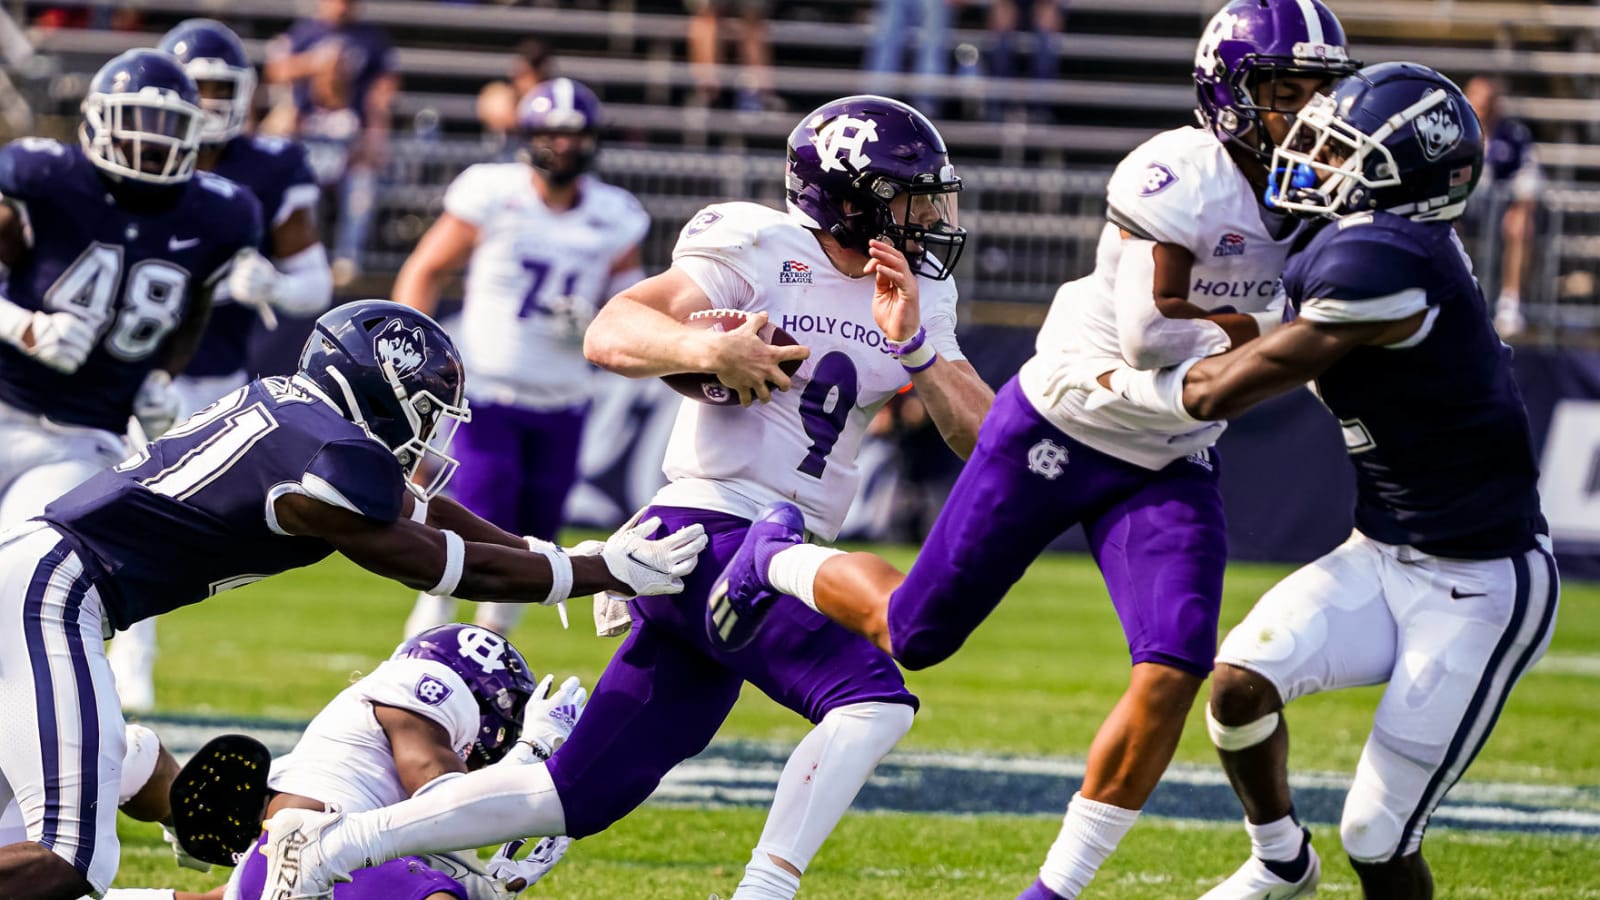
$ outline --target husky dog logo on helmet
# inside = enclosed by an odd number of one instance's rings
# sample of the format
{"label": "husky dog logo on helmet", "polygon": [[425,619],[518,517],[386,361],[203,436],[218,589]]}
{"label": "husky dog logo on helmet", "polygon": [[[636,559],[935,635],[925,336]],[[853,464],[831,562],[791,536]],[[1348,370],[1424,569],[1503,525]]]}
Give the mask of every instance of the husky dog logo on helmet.
{"label": "husky dog logo on helmet", "polygon": [[1456,146],[1463,134],[1460,115],[1450,97],[1446,96],[1442,102],[1418,116],[1414,123],[1414,128],[1426,157],[1430,161],[1438,159]]}
{"label": "husky dog logo on helmet", "polygon": [[833,118],[817,132],[815,140],[822,171],[847,170],[847,166],[839,160],[847,154],[848,168],[859,171],[871,164],[872,160],[864,151],[865,144],[877,141],[877,123],[872,120],[855,118],[846,115]]}
{"label": "husky dog logo on helmet", "polygon": [[404,322],[399,319],[392,319],[374,336],[374,355],[380,362],[390,364],[399,379],[403,379],[421,369],[427,358],[427,350],[421,327],[407,330]]}

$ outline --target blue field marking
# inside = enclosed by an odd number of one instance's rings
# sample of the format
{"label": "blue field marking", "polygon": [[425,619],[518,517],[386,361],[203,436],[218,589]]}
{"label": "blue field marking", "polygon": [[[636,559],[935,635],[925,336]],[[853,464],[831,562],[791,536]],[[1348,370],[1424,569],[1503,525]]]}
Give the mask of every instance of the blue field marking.
{"label": "blue field marking", "polygon": [[[882,763],[856,799],[856,809],[941,814],[993,813],[1059,816],[1082,781],[1083,763],[1079,760],[897,750]],[[1434,825],[1470,829],[1600,836],[1600,787],[1471,782],[1458,784],[1432,819]],[[792,745],[731,741],[719,742],[667,775],[651,801],[686,806],[767,806]],[[1241,810],[1219,767],[1174,765],[1145,808],[1145,814],[1174,819],[1234,823],[1242,818]],[[158,715],[141,718],[181,760],[219,732],[241,732],[262,740],[275,755],[290,751],[306,723],[219,717]],[[1319,824],[1338,823],[1349,776],[1312,773],[1293,777],[1296,809],[1304,821]]]}

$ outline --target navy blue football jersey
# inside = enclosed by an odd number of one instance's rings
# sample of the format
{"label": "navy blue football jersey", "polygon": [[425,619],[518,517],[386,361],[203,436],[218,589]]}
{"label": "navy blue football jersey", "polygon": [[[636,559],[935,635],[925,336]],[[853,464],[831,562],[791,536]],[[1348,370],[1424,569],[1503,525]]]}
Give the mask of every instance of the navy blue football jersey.
{"label": "navy blue football jersey", "polygon": [[260,244],[262,228],[260,206],[250,193],[224,179],[202,173],[174,189],[168,199],[137,211],[115,202],[99,172],[78,146],[28,137],[0,148],[0,197],[22,210],[31,247],[24,261],[7,273],[0,295],[27,310],[71,311],[99,329],[99,342],[82,367],[70,375],[51,370],[12,345],[0,344],[0,402],[62,422],[124,432],[135,396],[146,375],[160,362],[160,350],[190,309],[193,296],[223,274],[237,251]]}
{"label": "navy blue football jersey", "polygon": [[1356,348],[1315,380],[1319,396],[1340,422],[1357,476],[1356,526],[1364,535],[1389,544],[1408,544],[1438,556],[1473,559],[1499,558],[1533,549],[1536,536],[1546,531],[1537,493],[1538,476],[1526,411],[1510,368],[1510,351],[1493,332],[1469,262],[1448,222],[1419,223],[1381,211],[1330,221],[1309,232],[1287,262],[1282,284],[1296,314],[1318,322],[1394,321],[1426,311],[1425,323],[1414,336],[1394,346]]}
{"label": "navy blue football jersey", "polygon": [[320,560],[333,551],[322,539],[286,535],[278,527],[271,504],[286,493],[303,493],[387,524],[400,518],[406,488],[402,470],[394,454],[293,377],[271,377],[253,382],[223,397],[115,468],[99,474],[50,504],[41,517],[64,532],[91,568],[110,621],[117,628],[203,600],[223,591]]}
{"label": "navy blue football jersey", "polygon": [[[298,143],[279,138],[241,135],[228,142],[212,172],[242,186],[257,198],[262,210],[265,228],[259,248],[263,256],[273,259],[272,231],[296,209],[315,204],[318,193],[316,180],[309,167],[305,149]],[[233,302],[224,289],[214,296],[211,318],[200,346],[184,374],[203,377],[230,374],[245,368],[249,337],[259,317],[254,308]]]}

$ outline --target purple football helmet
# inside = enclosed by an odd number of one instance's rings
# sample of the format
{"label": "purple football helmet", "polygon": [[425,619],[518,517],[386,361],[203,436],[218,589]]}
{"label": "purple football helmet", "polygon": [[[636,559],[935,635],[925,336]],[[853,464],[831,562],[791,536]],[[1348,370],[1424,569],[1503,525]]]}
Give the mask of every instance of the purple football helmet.
{"label": "purple football helmet", "polygon": [[866,254],[869,241],[882,236],[906,254],[914,273],[938,280],[950,277],[964,248],[967,232],[958,225],[957,196],[963,185],[950,163],[945,142],[931,122],[911,106],[885,97],[861,94],[832,101],[809,113],[790,134],[787,151],[786,198],[789,211],[806,225],[829,233],[845,248]]}
{"label": "purple football helmet", "polygon": [[1320,95],[1307,104],[1273,159],[1274,176],[1268,195],[1272,205],[1301,214],[1330,216],[1384,210],[1420,221],[1451,220],[1460,216],[1482,172],[1485,144],[1480,123],[1462,91],[1449,79],[1430,68],[1418,64],[1396,62],[1373,65],[1339,82],[1330,95]]}
{"label": "purple football helmet", "polygon": [[601,120],[601,105],[595,94],[580,82],[567,78],[557,78],[539,83],[519,102],[517,113],[517,131],[529,142],[523,159],[550,181],[559,185],[570,183],[591,168],[598,151],[598,132]]}
{"label": "purple football helmet", "polygon": [[197,18],[181,22],[166,34],[158,44],[158,48],[172,55],[195,81],[201,92],[200,105],[208,115],[200,133],[204,143],[223,143],[241,134],[248,119],[256,84],[256,74],[240,40],[234,32],[222,23],[211,19]]}
{"label": "purple football helmet", "polygon": [[480,712],[480,729],[469,755],[469,763],[476,768],[496,762],[505,755],[520,735],[524,710],[537,685],[523,656],[506,638],[491,630],[477,626],[457,623],[434,627],[407,639],[392,654],[391,659],[412,658],[429,659],[446,665],[462,678],[477,701]]}
{"label": "purple football helmet", "polygon": [[1200,122],[1224,142],[1237,144],[1266,161],[1271,155],[1274,143],[1264,127],[1257,127],[1261,112],[1296,113],[1259,104],[1253,91],[1258,84],[1280,77],[1324,77],[1330,80],[1355,72],[1361,64],[1348,58],[1345,35],[1338,18],[1319,0],[1230,0],[1209,22],[1196,49],[1194,70]]}

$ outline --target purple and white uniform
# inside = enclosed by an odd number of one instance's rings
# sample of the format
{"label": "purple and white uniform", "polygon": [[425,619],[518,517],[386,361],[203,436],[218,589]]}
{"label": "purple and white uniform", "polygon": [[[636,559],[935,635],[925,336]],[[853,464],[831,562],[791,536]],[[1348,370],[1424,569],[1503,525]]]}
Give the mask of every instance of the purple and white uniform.
{"label": "purple and white uniform", "polygon": [[1115,404],[1089,410],[1080,391],[1052,401],[1046,388],[1056,369],[1095,360],[1155,367],[1228,349],[1228,336],[1215,324],[1183,319],[1187,331],[1175,334],[1150,299],[1154,243],[1177,244],[1194,256],[1188,301],[1212,311],[1261,312],[1280,302],[1278,285],[1295,227],[1264,214],[1253,190],[1219,139],[1202,128],[1183,128],[1159,134],[1131,153],[1116,169],[1108,186],[1108,216],[1093,273],[1060,287],[1038,339],[1037,353],[998,394],[971,456],[906,581],[892,596],[888,622],[897,659],[912,669],[934,664],[954,653],[1050,542],[1075,524],[1082,524],[1122,623],[1133,663],[1157,662],[1204,677],[1212,667],[1227,546],[1214,443],[1226,423],[1195,425]]}
{"label": "purple and white uniform", "polygon": [[462,464],[451,485],[452,496],[475,513],[509,532],[554,540],[566,497],[577,479],[579,442],[593,389],[594,369],[582,356],[583,329],[613,291],[612,270],[646,235],[650,218],[631,193],[588,175],[579,180],[579,202],[569,210],[552,210],[539,198],[529,166],[510,163],[473,165],[456,178],[445,195],[445,211],[478,229],[479,240],[469,261],[462,314],[452,333],[473,376],[468,391],[474,418],[458,432],[454,448]]}
{"label": "purple and white uniform", "polygon": [[[699,521],[711,539],[681,594],[667,602],[634,601],[632,628],[605,671],[571,737],[547,764],[566,813],[566,832],[575,838],[601,831],[647,798],[668,770],[706,747],[747,682],[814,723],[840,707],[866,703],[917,705],[895,664],[878,649],[790,597],[779,599],[772,615],[787,627],[766,628],[748,647],[730,652],[712,644],[705,629],[706,597],[761,508],[776,499],[791,499],[803,509],[809,529],[827,540],[837,534],[858,479],[854,456],[874,412],[909,381],[903,367],[886,352],[872,315],[873,281],[845,277],[830,262],[811,231],[790,215],[748,202],[709,206],[684,227],[673,264],[698,284],[717,308],[762,311],[811,350],[787,393],[774,393],[772,402],[742,409],[683,402],[663,466],[670,480],[643,515],[659,515],[668,531]],[[923,320],[934,345],[946,359],[963,359],[955,338],[955,283],[922,279]]]}

